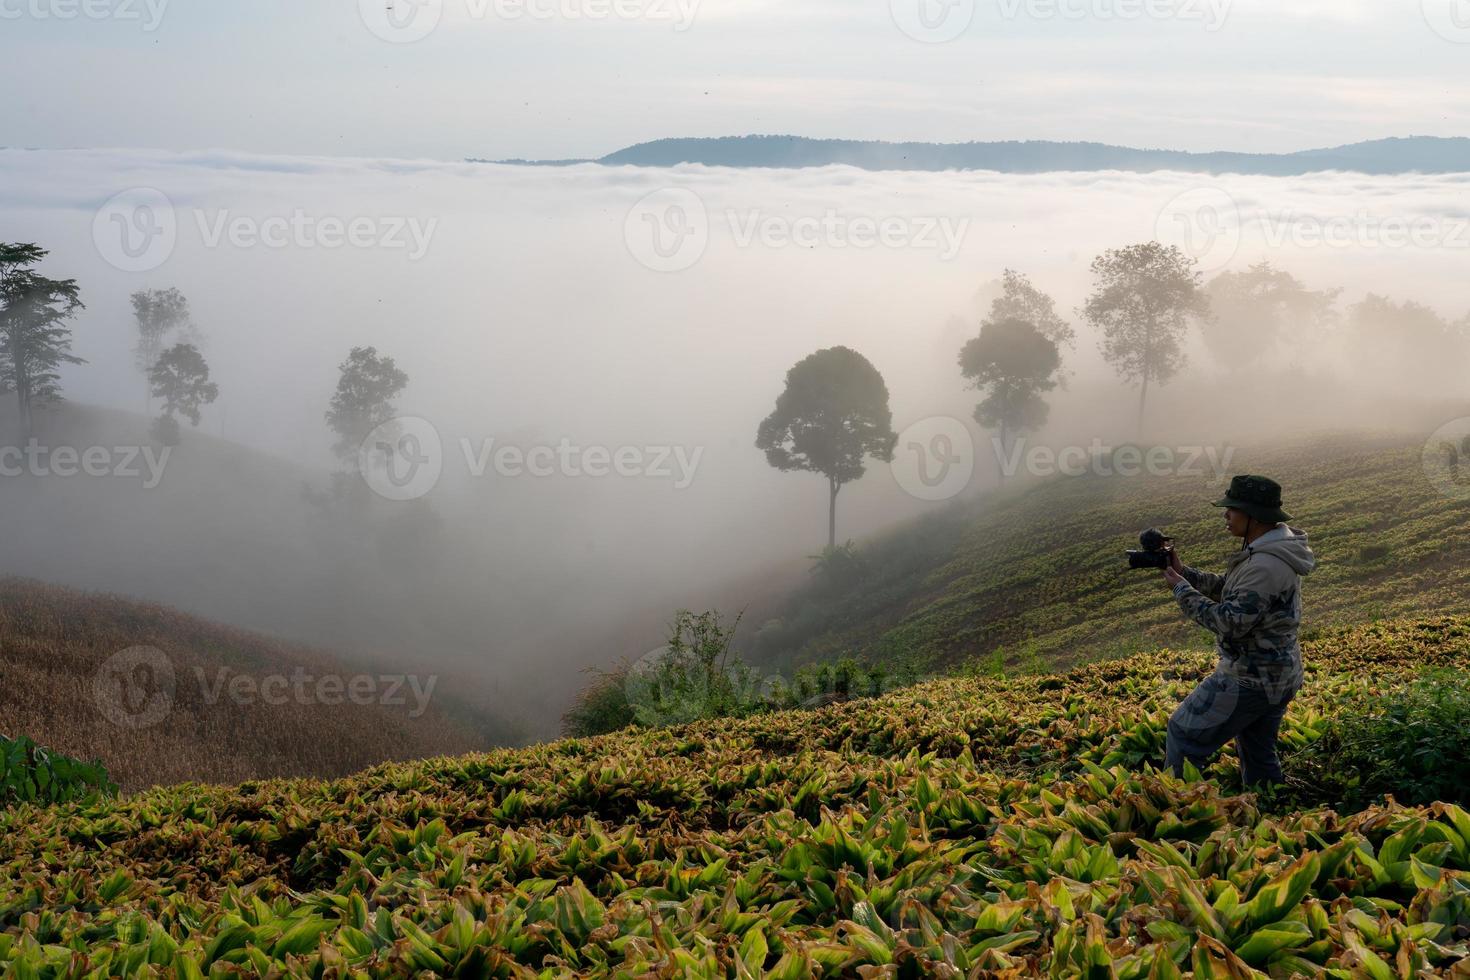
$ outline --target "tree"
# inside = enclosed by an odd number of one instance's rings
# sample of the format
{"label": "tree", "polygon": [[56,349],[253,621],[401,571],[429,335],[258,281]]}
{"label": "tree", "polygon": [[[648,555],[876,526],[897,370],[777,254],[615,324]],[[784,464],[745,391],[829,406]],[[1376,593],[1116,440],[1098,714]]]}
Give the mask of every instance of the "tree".
{"label": "tree", "polygon": [[1041,395],[1057,386],[1056,374],[1060,367],[1060,354],[1056,342],[1044,335],[1032,324],[1016,317],[984,323],[979,334],[964,345],[958,359],[962,375],[977,389],[987,392],[986,398],[977,405],[974,415],[977,422],[987,429],[998,429],[1002,455],[1009,451],[1009,434],[1041,427],[1047,419],[1049,408]]}
{"label": "tree", "polygon": [[842,486],[863,476],[865,456],[890,462],[897,439],[891,427],[888,391],[880,374],[866,358],[849,348],[838,346],[813,353],[792,367],[787,374],[786,387],[777,400],[775,409],[759,426],[756,447],[764,451],[770,465],[783,471],[802,470],[826,475],[829,487],[829,548],[836,548],[836,501]]}
{"label": "tree", "polygon": [[138,337],[134,351],[135,363],[145,380],[145,412],[151,412],[152,404],[150,395],[151,373],[171,335],[175,335],[182,341],[195,340],[197,333],[193,326],[188,301],[177,288],[158,290],[140,290],[131,295]]}
{"label": "tree", "polygon": [[49,252],[33,243],[0,243],[0,389],[15,392],[21,421],[30,430],[35,406],[60,398],[59,369],[62,364],[81,364],[83,360],[71,354],[71,330],[67,323],[82,306],[76,280],[53,280],[39,274],[34,268]]}
{"label": "tree", "polygon": [[982,325],[1014,319],[1029,323],[1043,336],[1059,347],[1075,348],[1076,339],[1074,328],[1055,311],[1055,302],[1050,296],[1034,287],[1026,275],[1008,268],[1002,272],[1002,294],[992,301],[991,308]]}
{"label": "tree", "polygon": [[1212,354],[1230,370],[1241,371],[1251,367],[1270,351],[1281,348],[1284,342],[1305,332],[1316,333],[1333,319],[1333,305],[1340,291],[1313,292],[1288,272],[1274,268],[1270,262],[1261,262],[1242,272],[1223,271],[1206,286],[1213,317],[1205,322],[1203,337]]}
{"label": "tree", "polygon": [[325,417],[330,428],[338,437],[332,451],[344,461],[356,460],[361,441],[377,427],[395,416],[396,408],[393,402],[407,384],[408,376],[397,368],[392,358],[379,355],[374,347],[354,347],[339,368],[340,374],[338,384]]}
{"label": "tree", "polygon": [[176,445],[179,440],[179,428],[176,416],[181,414],[197,427],[200,421],[202,406],[214,402],[218,396],[218,386],[209,380],[209,368],[203,356],[193,344],[181,343],[170,348],[159,356],[149,374],[151,395],[164,400],[164,410],[154,427],[154,434],[166,445]]}
{"label": "tree", "polygon": [[1084,319],[1102,332],[1101,352],[1126,382],[1140,384],[1138,427],[1142,427],[1150,383],[1166,384],[1187,360],[1181,342],[1191,319],[1208,319],[1210,307],[1194,262],[1177,247],[1149,242],[1104,252],[1093,261],[1091,270],[1096,280],[1095,290],[1080,313]]}
{"label": "tree", "polygon": [[1345,337],[1351,358],[1373,365],[1372,377],[1389,386],[1410,385],[1421,391],[1444,386],[1457,388],[1463,377],[1465,360],[1470,357],[1470,334],[1464,329],[1470,322],[1450,323],[1434,309],[1413,301],[1396,302],[1390,298],[1371,293],[1348,309]]}

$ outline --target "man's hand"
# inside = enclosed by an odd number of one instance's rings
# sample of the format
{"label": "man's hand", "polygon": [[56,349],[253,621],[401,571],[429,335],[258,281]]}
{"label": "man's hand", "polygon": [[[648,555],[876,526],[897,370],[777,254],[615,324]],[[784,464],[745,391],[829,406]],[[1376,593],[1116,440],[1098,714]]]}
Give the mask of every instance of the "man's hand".
{"label": "man's hand", "polygon": [[1178,560],[1176,556],[1174,563],[1164,569],[1163,574],[1164,579],[1171,590],[1176,587],[1179,583],[1187,581],[1174,567]]}
{"label": "man's hand", "polygon": [[1173,547],[1168,550],[1169,560],[1169,568],[1179,576],[1183,575],[1184,568],[1177,552]]}

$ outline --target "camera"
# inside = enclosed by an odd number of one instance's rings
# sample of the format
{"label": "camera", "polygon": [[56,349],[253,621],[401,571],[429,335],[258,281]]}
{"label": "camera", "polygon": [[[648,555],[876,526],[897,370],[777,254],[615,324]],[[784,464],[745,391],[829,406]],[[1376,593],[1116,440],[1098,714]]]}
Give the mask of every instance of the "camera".
{"label": "camera", "polygon": [[1161,570],[1169,566],[1173,550],[1173,538],[1167,536],[1155,528],[1150,528],[1140,535],[1141,550],[1129,550],[1127,554],[1130,569],[1156,569]]}

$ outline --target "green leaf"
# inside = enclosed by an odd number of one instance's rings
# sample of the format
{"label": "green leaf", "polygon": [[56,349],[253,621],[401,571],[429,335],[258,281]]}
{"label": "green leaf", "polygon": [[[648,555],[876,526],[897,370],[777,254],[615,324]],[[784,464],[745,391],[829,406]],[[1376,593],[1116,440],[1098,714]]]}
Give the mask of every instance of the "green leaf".
{"label": "green leaf", "polygon": [[274,959],[280,959],[288,955],[302,955],[316,949],[320,936],[332,927],[328,921],[316,916],[310,916],[296,922],[286,929],[271,947],[270,956]]}
{"label": "green leaf", "polygon": [[1316,879],[1320,868],[1320,856],[1315,853],[1309,853],[1296,860],[1256,894],[1246,906],[1246,920],[1249,926],[1254,929],[1280,920],[1302,902]]}
{"label": "green leaf", "polygon": [[1309,927],[1303,922],[1288,920],[1275,923],[1257,930],[1242,944],[1235,949],[1236,954],[1247,963],[1256,967],[1264,966],[1271,957],[1282,950],[1299,949],[1311,944],[1314,937]]}

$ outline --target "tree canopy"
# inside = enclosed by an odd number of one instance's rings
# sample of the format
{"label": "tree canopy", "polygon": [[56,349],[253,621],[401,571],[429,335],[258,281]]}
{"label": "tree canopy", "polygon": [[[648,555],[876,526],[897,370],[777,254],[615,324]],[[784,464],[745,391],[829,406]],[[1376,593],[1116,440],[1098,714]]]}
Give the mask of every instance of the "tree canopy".
{"label": "tree canopy", "polygon": [[1017,317],[984,323],[979,335],[965,344],[958,357],[961,374],[977,389],[986,392],[986,397],[976,406],[975,419],[982,427],[998,430],[1001,450],[1006,451],[1012,434],[1044,426],[1050,410],[1042,394],[1056,387],[1061,360],[1057,344],[1028,322]]}
{"label": "tree canopy", "polygon": [[1182,342],[1191,320],[1209,317],[1209,304],[1195,262],[1176,246],[1148,242],[1103,252],[1090,265],[1096,288],[1081,311],[1083,318],[1101,332],[1101,352],[1126,382],[1140,385],[1138,420],[1141,429],[1150,383],[1166,384],[1187,361]]}
{"label": "tree canopy", "polygon": [[786,386],[770,415],[759,425],[756,446],[764,452],[770,465],[783,471],[802,470],[826,475],[829,485],[829,547],[836,547],[835,512],[837,495],[842,486],[864,475],[866,457],[890,461],[898,436],[893,432],[888,390],[880,373],[864,356],[844,346],[816,351],[787,371]]}
{"label": "tree canopy", "polygon": [[85,362],[71,353],[71,329],[68,322],[83,306],[75,279],[54,280],[41,275],[35,268],[49,252],[33,243],[0,243],[0,388],[15,393],[22,422],[29,428],[35,406],[60,398],[60,366]]}

